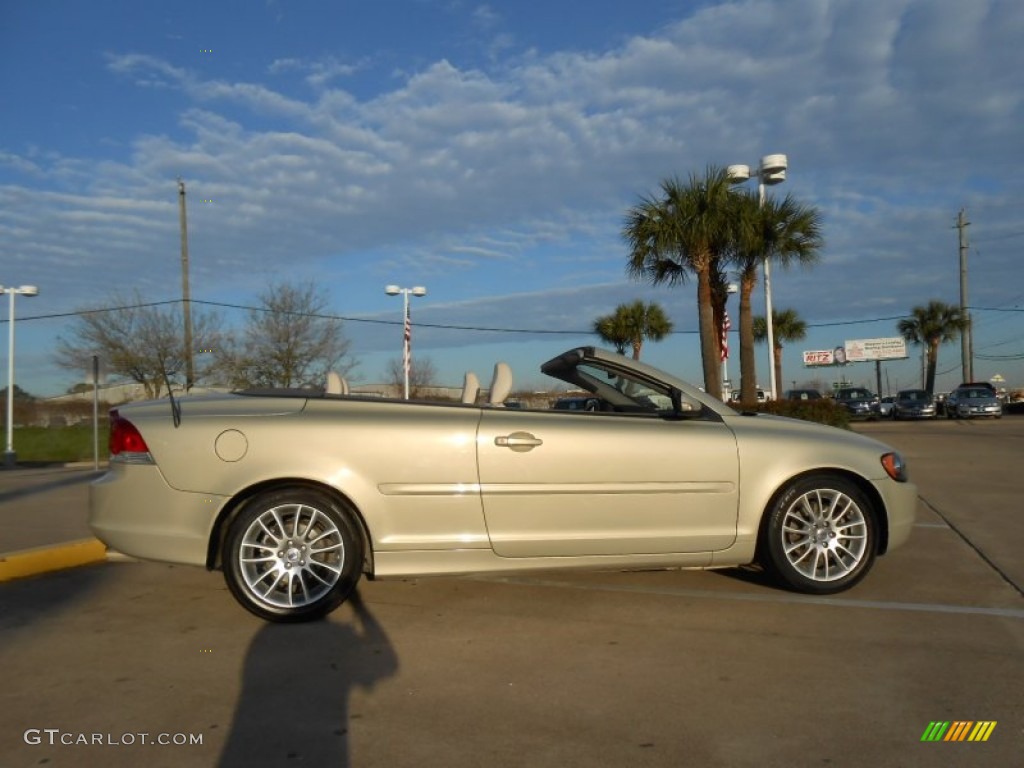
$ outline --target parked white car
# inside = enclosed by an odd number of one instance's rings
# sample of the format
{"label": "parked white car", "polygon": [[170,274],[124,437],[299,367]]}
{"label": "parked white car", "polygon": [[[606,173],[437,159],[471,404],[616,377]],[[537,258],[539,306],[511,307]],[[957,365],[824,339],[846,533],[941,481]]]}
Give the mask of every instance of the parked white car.
{"label": "parked white car", "polygon": [[782,584],[801,592],[824,594],[845,590],[866,575],[877,556],[905,542],[913,524],[918,494],[897,451],[864,435],[798,420],[739,412],[665,372],[614,353],[589,347],[571,350],[541,365],[541,372],[590,395],[595,409],[505,408],[513,376],[500,362],[485,404],[386,400],[308,390],[254,391],[125,405],[110,413],[110,470],[91,485],[89,525],[108,546],[129,556],[222,569],[231,593],[249,611],[271,621],[303,621],[323,616],[348,598],[359,579],[548,569],[717,568],[758,562]]}

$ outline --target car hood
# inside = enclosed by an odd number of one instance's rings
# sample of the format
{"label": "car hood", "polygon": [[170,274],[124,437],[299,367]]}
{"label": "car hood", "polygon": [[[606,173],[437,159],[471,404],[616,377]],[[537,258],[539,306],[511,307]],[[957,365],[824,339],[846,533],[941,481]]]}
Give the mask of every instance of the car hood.
{"label": "car hood", "polygon": [[798,436],[803,439],[817,440],[835,447],[838,443],[851,448],[867,450],[880,454],[894,450],[891,446],[867,436],[848,430],[793,418],[760,413],[740,413],[727,418],[726,422],[741,441],[744,436],[782,440]]}

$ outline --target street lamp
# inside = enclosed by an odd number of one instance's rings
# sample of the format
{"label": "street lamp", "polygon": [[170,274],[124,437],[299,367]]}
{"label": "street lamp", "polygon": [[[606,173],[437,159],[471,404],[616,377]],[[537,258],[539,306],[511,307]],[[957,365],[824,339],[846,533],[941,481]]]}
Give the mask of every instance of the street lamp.
{"label": "street lamp", "polygon": [[427,294],[426,287],[418,286],[411,288],[402,288],[394,284],[385,286],[385,293],[392,296],[401,294],[403,298],[403,316],[404,320],[403,343],[404,394],[404,399],[409,400],[409,381],[411,365],[411,324],[409,302],[409,295],[421,297]]}
{"label": "street lamp", "polygon": [[[722,379],[723,385],[723,402],[728,402],[731,395],[731,386],[728,373],[728,360],[729,352],[727,342],[727,335],[731,327],[726,306],[724,309],[724,313],[722,333],[722,355],[723,375]],[[728,295],[734,294],[739,291],[739,286],[734,283],[729,283],[726,288],[726,304],[728,299]]]}
{"label": "street lamp", "polygon": [[[747,165],[729,165],[727,171],[730,178],[734,183],[743,183],[753,176],[758,179],[759,197],[759,204],[763,207],[765,199],[765,185],[779,184],[785,181],[788,162],[786,154],[774,154],[762,156],[758,169],[753,170]],[[774,337],[769,258],[766,253],[763,262],[767,338],[769,362],[769,386],[772,400],[776,399],[776,377],[774,363]]]}
{"label": "street lamp", "polygon": [[10,295],[9,308],[9,350],[8,373],[6,447],[4,461],[5,467],[14,467],[16,463],[16,456],[13,446],[13,413],[14,379],[15,320],[15,295],[19,294],[29,297],[37,296],[40,290],[35,286],[25,285],[17,288],[11,287],[5,288],[0,285],[0,294],[6,294]]}

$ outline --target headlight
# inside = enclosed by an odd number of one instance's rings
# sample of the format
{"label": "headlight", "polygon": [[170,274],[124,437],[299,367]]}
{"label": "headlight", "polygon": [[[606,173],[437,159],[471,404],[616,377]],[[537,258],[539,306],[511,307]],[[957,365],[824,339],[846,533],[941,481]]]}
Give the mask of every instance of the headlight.
{"label": "headlight", "polygon": [[895,452],[882,454],[881,462],[886,472],[894,481],[901,482],[906,482],[908,478],[906,464],[901,455]]}

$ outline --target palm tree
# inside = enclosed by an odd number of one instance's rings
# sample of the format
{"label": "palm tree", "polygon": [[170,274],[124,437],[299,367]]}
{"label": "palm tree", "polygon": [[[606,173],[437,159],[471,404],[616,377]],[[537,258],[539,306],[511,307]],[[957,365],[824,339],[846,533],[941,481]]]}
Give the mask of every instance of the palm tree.
{"label": "palm tree", "polygon": [[[762,205],[758,195],[748,193],[737,197],[737,219],[740,229],[735,251],[731,260],[737,270],[740,286],[739,331],[740,342],[741,398],[742,402],[753,402],[756,397],[757,379],[754,346],[756,338],[750,298],[757,283],[757,274],[766,256],[773,264],[785,267],[795,263],[802,266],[817,263],[823,243],[821,231],[821,216],[817,209],[800,204],[789,194],[780,201],[767,197]],[[778,362],[776,381],[781,382]]]}
{"label": "palm tree", "polygon": [[606,342],[613,345],[617,353],[625,355],[626,349],[630,344],[630,330],[627,325],[627,319],[624,314],[618,311],[624,305],[620,305],[614,314],[598,317],[593,324],[593,332]]}
{"label": "palm tree", "polygon": [[594,321],[593,330],[603,340],[614,345],[618,353],[625,354],[626,346],[631,346],[633,360],[639,360],[644,340],[660,341],[672,331],[673,325],[660,305],[637,300],[630,304],[620,304],[611,315],[603,316]]}
{"label": "palm tree", "polygon": [[[801,319],[796,311],[792,309],[786,309],[781,311],[773,311],[773,340],[774,344],[773,357],[777,382],[782,383],[782,358],[783,342],[799,341],[806,337],[806,322]],[[759,343],[767,340],[767,324],[764,316],[753,317],[753,337]],[[756,397],[755,397],[743,402],[753,402]]]}
{"label": "palm tree", "polygon": [[692,273],[697,279],[697,298],[701,352],[705,391],[713,393],[721,392],[720,350],[721,338],[723,265],[735,235],[731,201],[734,196],[726,169],[709,165],[704,176],[691,175],[686,184],[675,178],[661,182],[661,196],[644,198],[627,212],[622,234],[631,249],[626,271],[635,279],[647,280],[654,284],[678,285]]}
{"label": "palm tree", "polygon": [[967,319],[958,307],[936,300],[932,300],[925,306],[916,306],[912,309],[911,316],[898,321],[898,331],[906,341],[926,347],[927,363],[925,388],[929,393],[933,393],[939,346],[954,340],[967,328]]}

